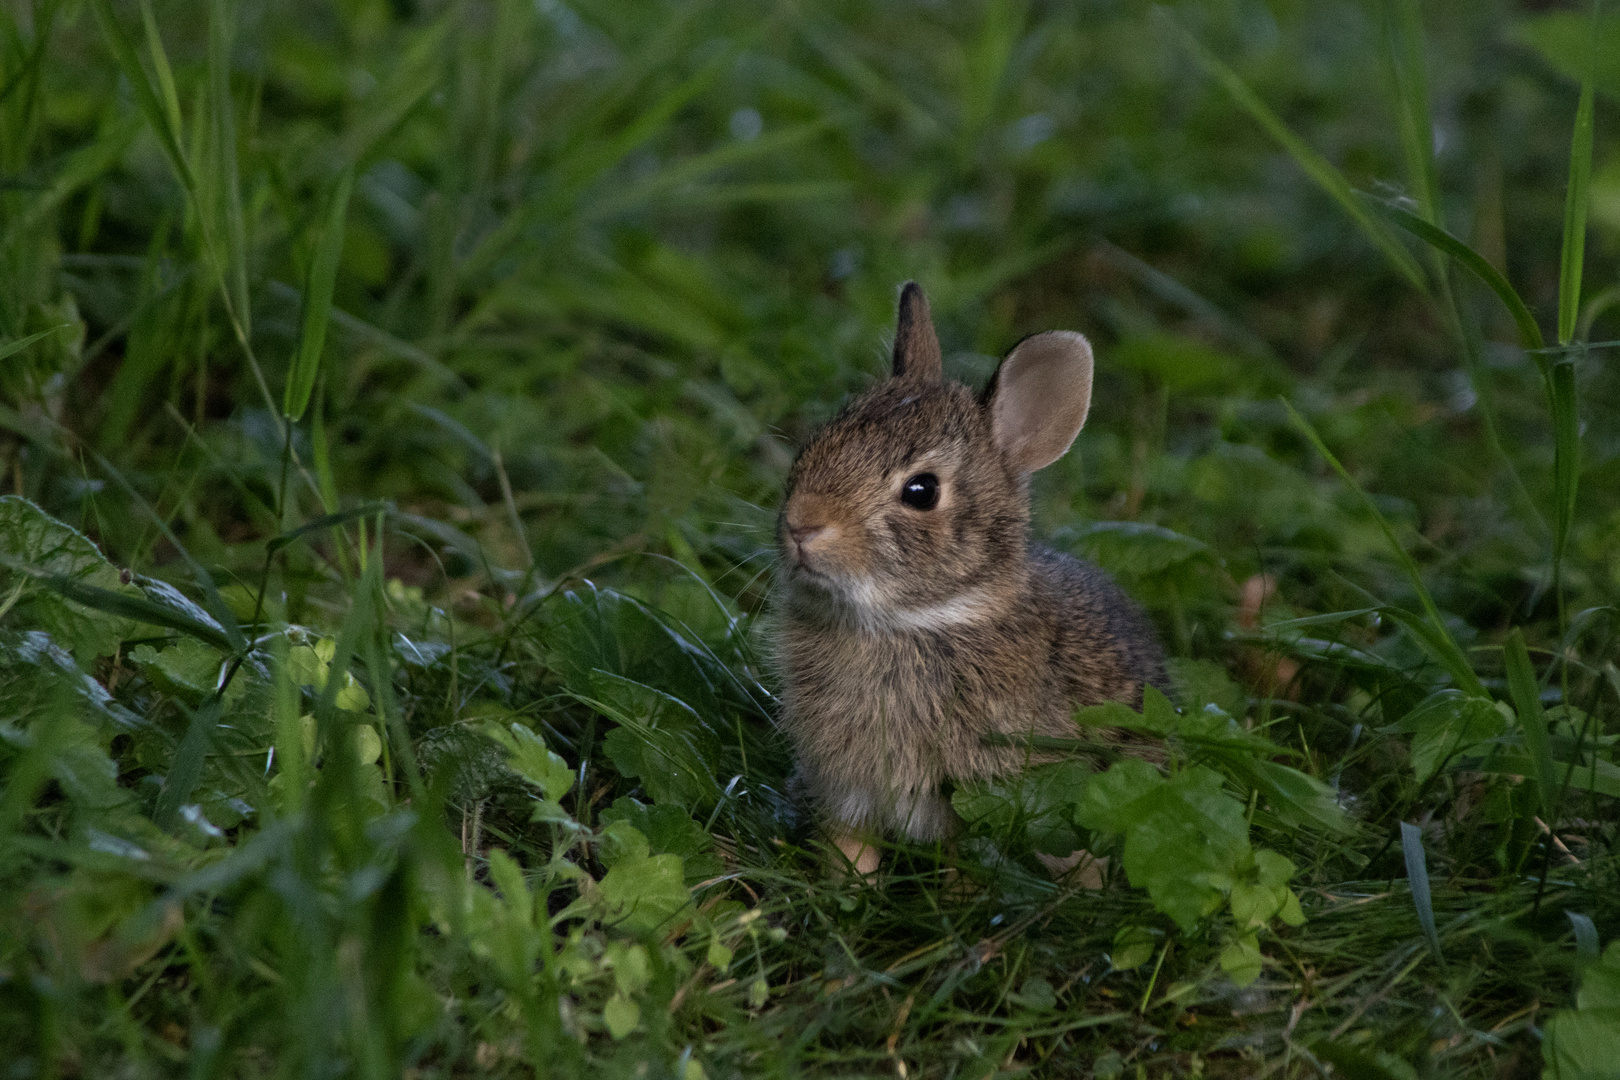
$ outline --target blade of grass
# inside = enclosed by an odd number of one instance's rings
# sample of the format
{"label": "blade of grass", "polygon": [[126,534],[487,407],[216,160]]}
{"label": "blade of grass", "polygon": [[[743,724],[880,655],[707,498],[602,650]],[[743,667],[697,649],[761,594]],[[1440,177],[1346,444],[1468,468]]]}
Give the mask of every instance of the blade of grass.
{"label": "blade of grass", "polygon": [[219,257],[222,286],[244,338],[251,338],[252,326],[247,277],[246,233],[241,199],[234,103],[230,83],[234,7],[229,0],[212,0],[209,11],[208,68],[213,129],[210,176],[218,219],[213,231],[223,250]]}
{"label": "blade of grass", "polygon": [[190,713],[190,721],[186,732],[170,763],[153,812],[153,823],[165,830],[172,828],[182,806],[190,797],[201,777],[207,753],[220,719],[222,704],[220,697],[211,696],[205,703]]}
{"label": "blade of grass", "polygon": [[14,92],[26,85],[29,89],[25,92],[31,95],[37,87],[38,73],[54,27],[59,4],[53,3],[46,7],[41,18],[36,13],[36,26],[33,43],[26,58],[0,86],[0,105],[4,105]]}
{"label": "blade of grass", "polygon": [[1490,375],[1483,361],[1483,344],[1477,318],[1472,310],[1465,314],[1450,277],[1447,273],[1442,279],[1443,313],[1449,329],[1460,345],[1465,368],[1478,401],[1479,413],[1487,445],[1502,471],[1510,480],[1513,492],[1525,514],[1525,520],[1534,523],[1540,532],[1551,535],[1546,517],[1525,484],[1517,466],[1502,441],[1496,419],[1495,395],[1491,388]]}
{"label": "blade of grass", "polygon": [[1384,0],[1383,17],[1386,42],[1385,58],[1396,99],[1404,154],[1420,214],[1412,215],[1392,200],[1376,200],[1397,223],[1430,246],[1440,303],[1449,327],[1461,347],[1470,382],[1475,392],[1486,441],[1530,519],[1546,527],[1546,522],[1500,439],[1488,374],[1480,361],[1478,331],[1471,319],[1465,319],[1450,277],[1446,255],[1459,261],[1501,298],[1516,322],[1521,343],[1526,349],[1540,347],[1541,333],[1527,306],[1493,265],[1443,229],[1434,159],[1433,123],[1428,92],[1421,11],[1416,0]]}
{"label": "blade of grass", "polygon": [[314,398],[314,410],[311,416],[311,431],[312,463],[318,483],[319,493],[323,507],[329,514],[337,512],[338,498],[324,416],[323,400],[324,380],[318,386]]}
{"label": "blade of grass", "polygon": [[[188,192],[194,188],[190,165],[182,146],[180,128],[171,126],[171,116],[178,116],[178,106],[172,113],[162,102],[157,91],[152,85],[129,37],[111,10],[110,0],[91,0],[91,6],[115,61],[134,91],[138,105],[159,139],[160,145]],[[161,55],[161,43],[156,47]]]}
{"label": "blade of grass", "polygon": [[69,324],[61,324],[13,341],[0,346],[0,360],[4,360],[20,352],[29,346],[62,330],[69,329]]}
{"label": "blade of grass", "polygon": [[330,317],[337,270],[343,247],[347,210],[353,183],[353,171],[351,167],[341,174],[328,204],[323,231],[311,264],[303,300],[303,323],[299,344],[285,387],[283,411],[288,420],[296,423],[306,411],[314,387]]}
{"label": "blade of grass", "polygon": [[1578,492],[1580,446],[1575,364],[1571,357],[1554,361],[1547,368],[1548,391],[1554,431],[1554,564],[1555,577],[1562,582],[1562,563],[1574,519]]}
{"label": "blade of grass", "polygon": [[[281,423],[274,399],[252,347],[246,321],[245,296],[239,300],[227,277],[227,269],[221,260],[215,225],[206,200],[200,198],[199,185],[189,157],[182,144],[180,132],[171,128],[169,111],[161,102],[137,55],[133,44],[111,10],[109,0],[91,0],[98,23],[120,69],[133,87],[140,109],[153,129],[183,188],[198,212],[197,220],[204,235],[202,245],[208,265],[213,272],[232,328],[267,407],[277,416],[278,429]],[[228,147],[222,147],[220,153],[228,151],[234,160],[235,148],[233,134]],[[161,56],[162,49],[160,40],[155,46]],[[230,107],[216,103],[216,110]],[[224,89],[228,99],[228,78]]]}
{"label": "blade of grass", "polygon": [[[1514,319],[1522,348],[1533,351],[1543,348],[1545,338],[1528,307],[1506,279],[1489,261],[1453,235],[1401,206],[1398,202],[1362,193],[1363,198],[1375,204],[1397,224],[1428,244],[1432,250],[1453,257],[1494,292]],[[1546,520],[1535,503],[1501,441],[1496,424],[1493,398],[1479,354],[1478,330],[1465,321],[1449,279],[1442,269],[1440,279],[1443,311],[1450,329],[1460,344],[1471,383],[1477,395],[1487,442],[1508,477],[1529,518],[1546,528]]]}
{"label": "blade of grass", "polygon": [[587,220],[598,219],[641,208],[677,189],[695,184],[721,170],[781,153],[831,130],[832,122],[823,117],[766,134],[749,141],[727,143],[714,150],[697,155],[655,173],[645,179],[603,192],[602,197],[580,211]]}
{"label": "blade of grass", "polygon": [[1528,307],[1502,274],[1481,255],[1447,231],[1404,208],[1394,201],[1362,193],[1362,198],[1373,203],[1396,224],[1439,251],[1452,257],[1482,281],[1499,298],[1514,320],[1522,347],[1528,350],[1540,350],[1544,345],[1543,335]]}
{"label": "blade of grass", "polygon": [[[1570,345],[1579,319],[1592,155],[1594,118],[1594,78],[1597,50],[1597,4],[1594,0],[1586,66],[1572,136],[1560,266],[1558,337],[1560,345]],[[1560,356],[1550,364],[1540,357],[1555,434],[1553,571],[1561,622],[1563,618],[1562,564],[1575,507],[1578,479],[1579,434],[1573,357]]]}
{"label": "blade of grass", "polygon": [[1586,66],[1571,139],[1570,163],[1565,210],[1560,268],[1558,339],[1561,344],[1569,344],[1573,336],[1579,314],[1594,133],[1594,79],[1598,42],[1597,4],[1594,0]]}
{"label": "blade of grass", "polygon": [[1445,624],[1416,564],[1398,540],[1389,524],[1365,490],[1359,485],[1327,447],[1313,427],[1285,398],[1281,400],[1294,423],[1318,452],[1358,497],[1381,529],[1392,552],[1405,572],[1424,610],[1428,633],[1417,635],[1419,640],[1446,669],[1461,690],[1475,696],[1490,697],[1469,663],[1465,654]]}
{"label": "blade of grass", "polygon": [[1444,963],[1434,917],[1429,876],[1427,871],[1421,831],[1417,826],[1402,821],[1400,827],[1402,848],[1410,889],[1421,927],[1437,962]]}
{"label": "blade of grass", "polygon": [[244,652],[248,645],[234,612],[220,594],[211,574],[200,564],[174,533],[165,518],[157,512],[118,469],[102,455],[92,450],[88,450],[102,472],[113,480],[145,515],[149,517],[190,568],[194,579],[204,595],[206,611],[218,621],[231,641],[233,651]]}
{"label": "blade of grass", "polygon": [[1354,189],[1342,173],[1290,129],[1248,86],[1241,78],[1188,31],[1165,8],[1156,8],[1160,18],[1170,25],[1203,67],[1250,116],[1287,151],[1318,186],[1338,203],[1398,272],[1420,291],[1428,292],[1429,284],[1421,266],[1388,229],[1365,209],[1356,197]]}
{"label": "blade of grass", "polygon": [[62,575],[40,575],[36,578],[41,584],[67,599],[88,608],[154,626],[160,626],[186,633],[226,653],[234,651],[235,647],[229,637],[217,625],[212,625],[171,606],[160,604],[147,598],[105,589]]}
{"label": "blade of grass", "polygon": [[1599,936],[1594,923],[1589,916],[1566,909],[1565,913],[1570,921],[1576,941],[1577,956],[1583,960],[1594,961],[1598,959],[1600,952]]}
{"label": "blade of grass", "polygon": [[267,542],[267,553],[273,554],[311,532],[338,525],[369,515],[386,513],[393,509],[392,504],[373,502],[344,511],[324,515],[302,526],[277,536]]}
{"label": "blade of grass", "polygon": [[1584,341],[1589,339],[1592,326],[1596,319],[1620,302],[1620,284],[1608,286],[1588,301],[1577,323],[1575,336]]}
{"label": "blade of grass", "polygon": [[1396,95],[1403,150],[1411,183],[1423,218],[1430,222],[1439,222],[1439,201],[1433,154],[1434,138],[1424,55],[1424,40],[1421,13],[1416,0],[1385,0],[1382,10],[1388,47],[1386,57]]}
{"label": "blade of grass", "polygon": [[422,28],[405,48],[398,64],[385,82],[368,96],[367,107],[342,138],[340,161],[357,167],[366,160],[378,143],[399,126],[441,83],[447,43],[456,27],[456,8],[451,8],[433,22]]}
{"label": "blade of grass", "polygon": [[140,11],[148,54],[154,70],[161,95],[158,99],[164,110],[164,117],[178,142],[183,131],[183,121],[172,71],[157,28],[155,19],[149,0],[141,0]]}
{"label": "blade of grass", "polygon": [[1520,629],[1515,628],[1509,638],[1504,651],[1508,687],[1520,721],[1526,747],[1529,753],[1543,815],[1553,814],[1558,787],[1544,712],[1539,695],[1539,685]]}

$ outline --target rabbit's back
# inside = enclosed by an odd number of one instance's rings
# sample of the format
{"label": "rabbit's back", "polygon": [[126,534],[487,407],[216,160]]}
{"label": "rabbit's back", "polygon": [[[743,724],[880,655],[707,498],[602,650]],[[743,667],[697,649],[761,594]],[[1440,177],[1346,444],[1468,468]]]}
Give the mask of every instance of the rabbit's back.
{"label": "rabbit's back", "polygon": [[1108,574],[1095,565],[1048,548],[1032,544],[1029,553],[1032,600],[1051,629],[1050,665],[1054,676],[1063,683],[1065,697],[1072,707],[1119,701],[1140,709],[1144,684],[1164,690],[1168,685],[1162,652],[1148,619]]}

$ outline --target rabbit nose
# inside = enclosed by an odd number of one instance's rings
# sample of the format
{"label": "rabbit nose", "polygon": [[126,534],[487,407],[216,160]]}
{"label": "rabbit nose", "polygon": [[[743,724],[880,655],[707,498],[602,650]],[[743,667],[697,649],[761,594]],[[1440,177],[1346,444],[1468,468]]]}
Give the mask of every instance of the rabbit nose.
{"label": "rabbit nose", "polygon": [[802,547],[816,536],[824,531],[825,526],[817,524],[813,525],[788,526],[788,531],[797,545]]}

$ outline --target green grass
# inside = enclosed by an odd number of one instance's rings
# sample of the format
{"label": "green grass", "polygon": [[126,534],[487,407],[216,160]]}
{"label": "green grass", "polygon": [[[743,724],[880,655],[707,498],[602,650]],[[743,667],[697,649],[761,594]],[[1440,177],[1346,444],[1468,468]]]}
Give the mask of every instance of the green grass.
{"label": "green grass", "polygon": [[[1620,415],[1616,17],[1484,3],[1148,4],[694,4],[41,0],[0,12],[0,741],[0,1073],[9,1076],[666,1076],[1529,1077],[1574,1074],[1620,1055],[1620,994],[1591,953],[1620,938],[1616,739],[1620,705]],[[1185,717],[1147,716],[1173,739],[1168,792],[1219,781],[1209,806],[1251,853],[1205,915],[1173,918],[1184,882],[1107,829],[1102,783],[1061,790],[1046,772],[958,799],[973,819],[952,850],[891,849],[878,885],[840,879],[791,800],[760,619],[768,611],[774,505],[795,444],[880,372],[900,281],[928,288],[952,374],[976,383],[1021,335],[1060,326],[1086,331],[1099,353],[1092,419],[1069,456],[1035,478],[1039,533],[1106,566],[1150,612],[1171,655]],[[1104,891],[1054,884],[1033,854],[1077,835],[1118,857]],[[1289,863],[1304,925],[1250,912],[1276,855]]]}

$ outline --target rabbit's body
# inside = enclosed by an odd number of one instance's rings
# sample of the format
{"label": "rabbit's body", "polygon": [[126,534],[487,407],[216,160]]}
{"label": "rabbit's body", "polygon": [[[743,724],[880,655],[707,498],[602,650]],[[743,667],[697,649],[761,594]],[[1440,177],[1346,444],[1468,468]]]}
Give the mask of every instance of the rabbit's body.
{"label": "rabbit's body", "polygon": [[986,746],[985,733],[1076,738],[1073,708],[1114,699],[1139,706],[1144,682],[1163,684],[1162,664],[1149,628],[1110,579],[1095,567],[1045,548],[1028,549],[1023,585],[1010,605],[931,625],[873,628],[786,613],[779,631],[780,658],[785,674],[784,717],[799,754],[801,780],[824,814],[842,825],[877,831],[894,831],[925,842],[948,835],[952,818],[942,783],[1006,774],[1046,756],[1018,746]]}
{"label": "rabbit's body", "polygon": [[982,399],[942,376],[939,351],[921,292],[909,285],[903,295],[893,378],[849,406],[807,445],[792,469],[779,529],[784,556],[775,648],[784,683],[783,720],[797,751],[801,785],[860,870],[875,867],[875,854],[857,838],[891,830],[925,841],[946,836],[954,820],[943,787],[950,781],[989,777],[1020,769],[1033,758],[1025,746],[986,746],[985,734],[1076,737],[1073,708],[1114,699],[1139,707],[1144,683],[1164,684],[1162,656],[1145,619],[1105,573],[1090,565],[1029,543],[1028,474],[1066,451],[1089,406],[1090,350],[1081,336],[1059,332],[1030,338],[1011,353]]}

